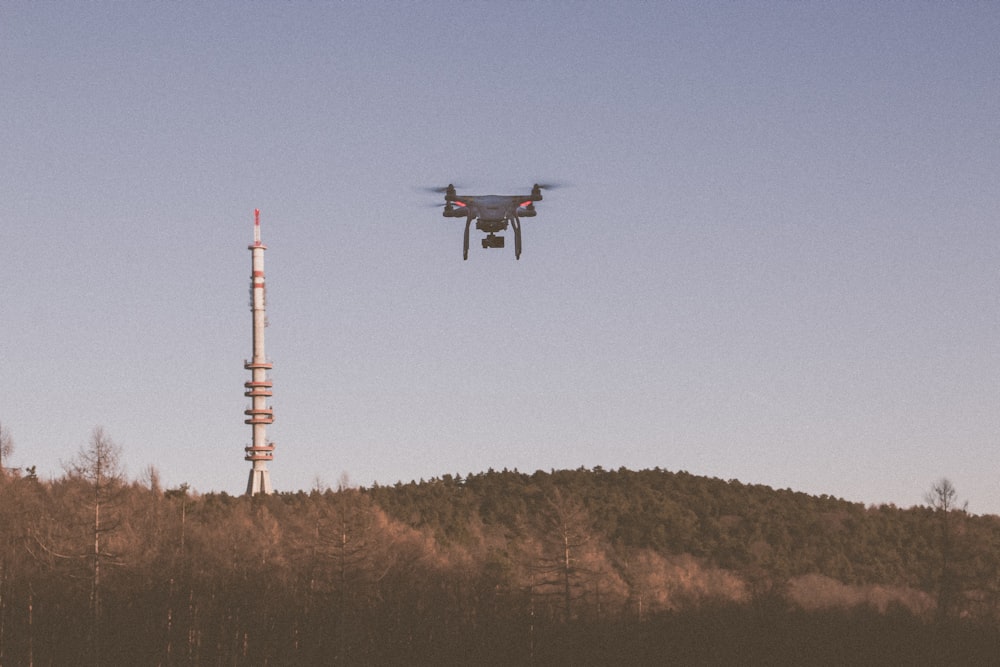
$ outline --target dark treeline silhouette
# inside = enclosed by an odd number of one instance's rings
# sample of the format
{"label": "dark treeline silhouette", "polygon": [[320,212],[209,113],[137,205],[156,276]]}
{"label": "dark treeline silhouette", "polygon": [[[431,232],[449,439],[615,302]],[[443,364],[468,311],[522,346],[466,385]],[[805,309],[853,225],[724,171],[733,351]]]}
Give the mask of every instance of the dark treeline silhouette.
{"label": "dark treeline silhouette", "polygon": [[160,488],[154,473],[147,484],[124,480],[103,432],[98,430],[62,479],[46,480],[9,471],[0,476],[0,665],[657,664],[976,664],[996,657],[1000,646],[1000,518],[970,515],[959,507],[870,507],[835,499],[660,470],[491,471],[388,486],[241,497]]}

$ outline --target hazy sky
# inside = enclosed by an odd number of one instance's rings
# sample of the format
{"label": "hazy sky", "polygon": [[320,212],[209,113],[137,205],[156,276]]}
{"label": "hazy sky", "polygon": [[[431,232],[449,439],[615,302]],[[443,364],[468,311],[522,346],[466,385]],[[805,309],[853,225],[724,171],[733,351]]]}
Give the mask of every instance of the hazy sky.
{"label": "hazy sky", "polygon": [[[253,209],[261,209],[268,291],[267,350],[275,365],[272,482],[279,491],[337,484],[343,473],[360,486],[496,469],[662,468],[874,503],[918,504],[935,480],[947,476],[974,513],[1000,513],[1000,49],[1000,5],[993,2],[624,2],[364,2],[352,3],[0,3],[0,420],[15,438],[14,463],[56,477],[98,424],[122,447],[131,477],[155,465],[165,485],[242,494],[248,474],[243,361],[252,355],[248,298]],[[524,255],[472,246],[467,263],[461,257],[463,220],[443,218],[419,187],[458,183],[466,194],[518,194],[543,179],[572,185],[549,193],[524,225]]]}

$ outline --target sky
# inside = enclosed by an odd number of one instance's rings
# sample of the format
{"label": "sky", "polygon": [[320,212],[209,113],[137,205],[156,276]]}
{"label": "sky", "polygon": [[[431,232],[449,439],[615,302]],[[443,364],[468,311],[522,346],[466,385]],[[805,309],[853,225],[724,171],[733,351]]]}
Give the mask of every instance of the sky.
{"label": "sky", "polygon": [[[166,489],[185,484],[200,492],[244,493],[247,481],[244,360],[251,356],[250,261],[254,208],[260,208],[268,292],[267,354],[274,362],[273,483],[277,491],[393,483],[486,471],[656,467],[874,504],[918,505],[938,479],[949,478],[972,513],[1000,513],[1000,134],[1000,4],[988,2],[510,2],[54,3],[0,2],[0,421],[16,445],[10,463],[58,478],[98,425],[121,447],[128,475],[138,480],[153,466]],[[523,225],[524,251],[482,249],[474,234],[468,261],[461,261],[463,220],[443,218],[427,188],[455,183],[463,194],[526,194],[534,182],[558,182]]]}

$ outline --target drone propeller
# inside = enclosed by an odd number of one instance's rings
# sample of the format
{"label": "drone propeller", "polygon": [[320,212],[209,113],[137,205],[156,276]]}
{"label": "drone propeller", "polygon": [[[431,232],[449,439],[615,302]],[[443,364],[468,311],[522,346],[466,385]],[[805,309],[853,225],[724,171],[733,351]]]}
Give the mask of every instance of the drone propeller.
{"label": "drone propeller", "polygon": [[459,187],[451,184],[443,187],[423,187],[419,188],[420,190],[436,194],[445,194],[450,188],[454,189]]}
{"label": "drone propeller", "polygon": [[456,200],[452,202],[437,202],[429,204],[425,204],[422,206],[429,208],[442,208],[451,205],[457,208],[464,208],[468,205],[461,201]]}
{"label": "drone propeller", "polygon": [[423,204],[423,207],[430,208],[441,208],[447,205],[449,203],[445,202],[437,202],[433,203]]}
{"label": "drone propeller", "polygon": [[557,189],[558,188],[564,187],[567,185],[564,183],[535,183],[534,187],[545,190]]}

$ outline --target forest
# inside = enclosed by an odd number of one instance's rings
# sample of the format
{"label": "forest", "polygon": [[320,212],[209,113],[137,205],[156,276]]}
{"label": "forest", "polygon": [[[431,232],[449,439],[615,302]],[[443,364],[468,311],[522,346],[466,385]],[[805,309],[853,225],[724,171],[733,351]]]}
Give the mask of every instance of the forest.
{"label": "forest", "polygon": [[161,486],[154,468],[140,482],[123,476],[118,445],[99,427],[58,479],[41,480],[30,470],[0,470],[0,666],[35,665],[651,664],[987,664],[1000,655],[1000,517],[970,515],[958,502],[956,488],[944,479],[930,487],[927,505],[903,509],[889,505],[869,507],[839,499],[664,470],[590,469],[538,471],[495,470],[366,488],[340,487],[244,498]]}

